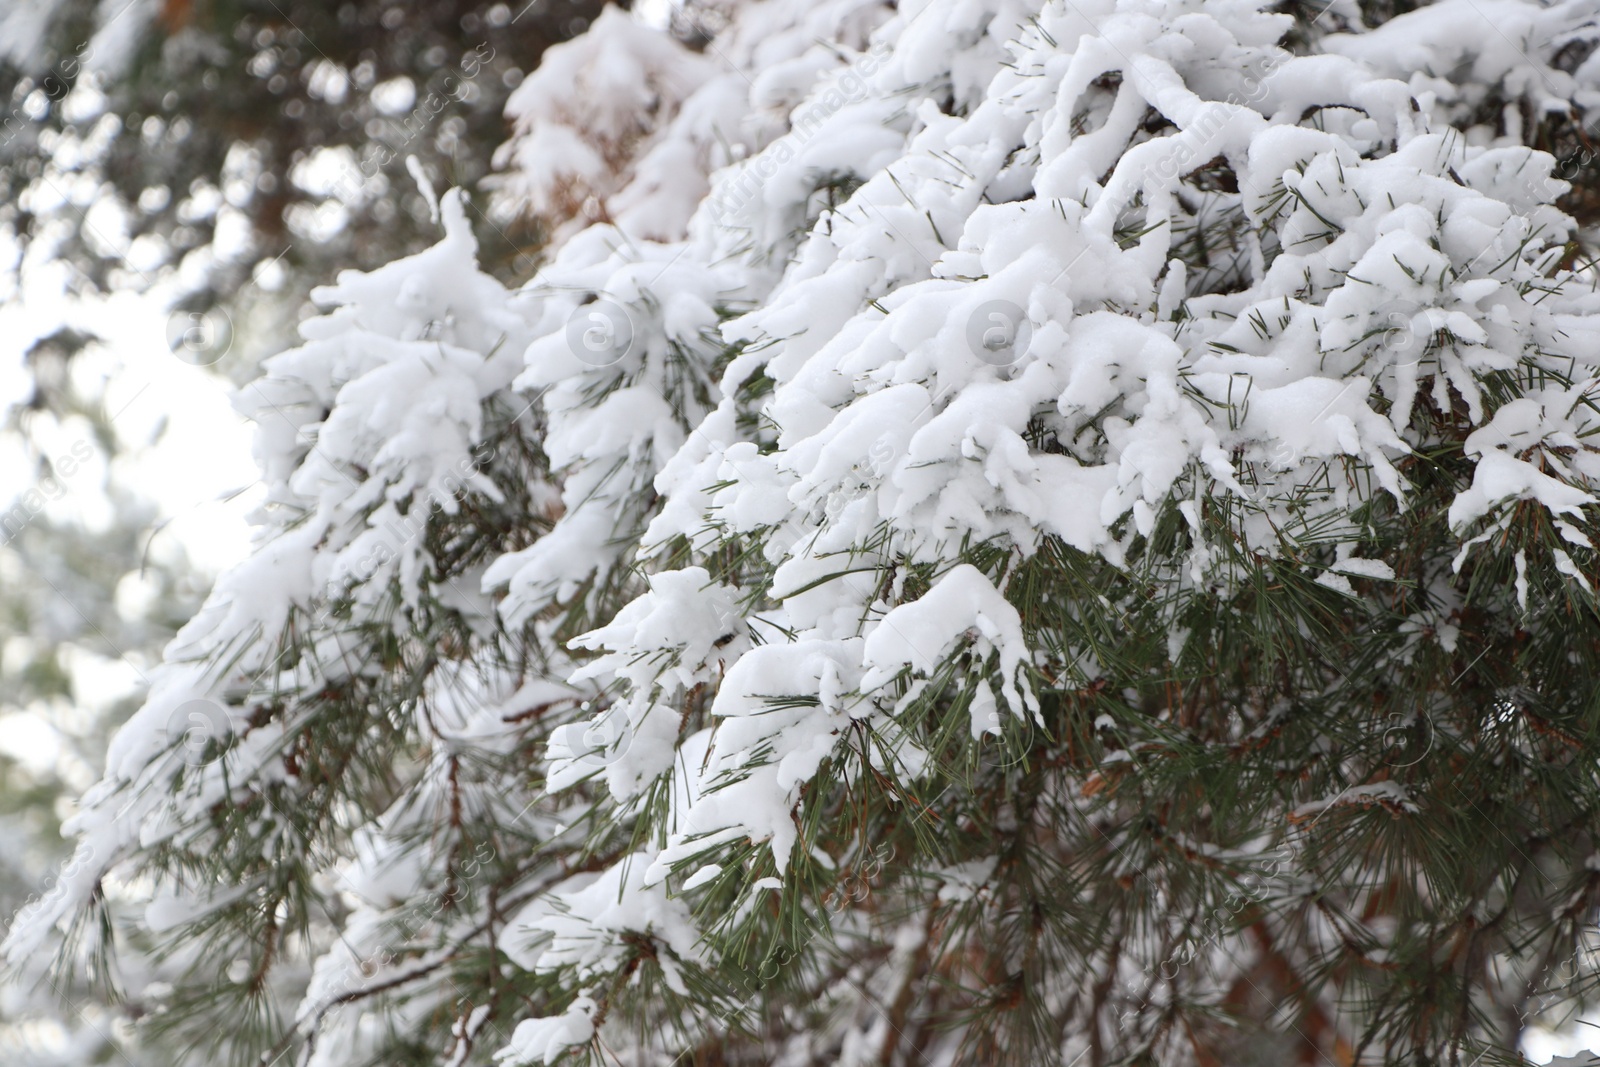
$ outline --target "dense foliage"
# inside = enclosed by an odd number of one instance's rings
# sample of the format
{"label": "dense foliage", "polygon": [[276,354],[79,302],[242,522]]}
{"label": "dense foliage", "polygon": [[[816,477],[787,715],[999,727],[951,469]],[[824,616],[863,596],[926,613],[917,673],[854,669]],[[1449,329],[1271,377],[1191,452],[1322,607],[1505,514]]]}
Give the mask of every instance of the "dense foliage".
{"label": "dense foliage", "polygon": [[967,3],[770,0],[690,6],[704,49],[611,10],[513,95],[502,194],[559,235],[545,263],[515,291],[480,269],[465,196],[422,189],[445,233],[435,247],[317,291],[324,313],[242,393],[268,494],[257,547],[184,630],[73,822],[81,859],[9,935],[7,958],[24,971],[57,939],[61,972],[115,981],[114,951],[162,961],[150,1022],[209,1062],[504,1063],[1517,1063],[1519,1040],[1593,1002],[1600,738],[1596,517],[1600,304],[1581,223],[1562,211],[1600,74],[1593,5],[1448,0],[1408,13],[1268,6],[1249,0],[973,0]]}

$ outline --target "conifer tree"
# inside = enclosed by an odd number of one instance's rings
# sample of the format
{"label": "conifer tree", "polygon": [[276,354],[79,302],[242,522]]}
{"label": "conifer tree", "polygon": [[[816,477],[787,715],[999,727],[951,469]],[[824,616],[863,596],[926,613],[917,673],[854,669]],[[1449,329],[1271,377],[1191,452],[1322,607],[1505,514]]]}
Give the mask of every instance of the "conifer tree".
{"label": "conifer tree", "polygon": [[[124,0],[0,0],[0,234],[71,265],[84,285],[106,291],[148,287],[155,278],[181,273],[184,310],[232,316],[249,340],[280,344],[293,330],[272,330],[273,315],[247,325],[241,313],[262,302],[290,324],[308,289],[344,267],[372,267],[427,246],[426,208],[407,175],[408,156],[455,184],[472,187],[486,174],[501,132],[504,100],[550,44],[582,32],[600,13],[606,0],[542,0],[513,4],[468,0],[357,0],[335,4],[312,0]],[[504,275],[541,236],[535,227],[484,227],[483,259]]]}
{"label": "conifer tree", "polygon": [[1531,1027],[1558,1028],[1595,1001],[1600,634],[1595,591],[1600,298],[1566,175],[1596,88],[1593,5],[1447,0],[1406,14],[1222,0],[974,0],[968,3],[761,2],[690,5],[706,47],[699,54],[618,15],[547,55],[550,77],[516,98],[501,210],[576,214],[539,270],[513,291],[480,269],[463,194],[435,198],[439,244],[315,293],[325,312],[243,392],[267,492],[257,547],[182,631],[71,825],[83,862],[10,931],[6,959],[25,976],[51,949],[61,971],[115,983],[125,954],[164,963],[150,1023],[206,1063],[386,1064],[1514,1064]]}
{"label": "conifer tree", "polygon": [[[160,659],[160,649],[200,603],[204,582],[171,534],[151,529],[159,514],[153,504],[112,474],[143,457],[143,443],[129,437],[113,418],[124,407],[105,404],[105,375],[114,358],[99,340],[67,325],[31,342],[12,333],[6,340],[24,349],[29,389],[0,418],[0,441],[12,470],[31,476],[0,510],[0,682],[0,728],[6,741],[0,760],[0,909],[8,920],[74,862],[72,843],[59,833],[62,815],[103,763],[106,738],[142,703],[139,672]],[[96,988],[68,983],[70,994],[56,982],[0,989],[0,1060],[15,1067],[80,1067],[116,1063],[126,1067],[152,1067],[172,1062],[173,1051],[142,1040],[122,1024],[144,1010],[137,1000],[109,1001]]]}

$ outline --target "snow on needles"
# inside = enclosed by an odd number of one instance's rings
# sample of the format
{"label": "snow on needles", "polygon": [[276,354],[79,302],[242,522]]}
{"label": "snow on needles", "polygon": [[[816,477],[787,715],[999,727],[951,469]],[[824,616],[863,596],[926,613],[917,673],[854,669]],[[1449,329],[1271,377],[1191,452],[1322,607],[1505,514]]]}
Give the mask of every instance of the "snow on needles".
{"label": "snow on needles", "polygon": [[[605,205],[565,224],[543,268],[515,294],[477,271],[459,193],[445,196],[440,246],[318,293],[330,309],[239,398],[259,426],[257,453],[270,492],[256,549],[175,643],[149,702],[116,739],[106,777],[75,822],[104,873],[238,783],[286,772],[243,742],[207,777],[179,776],[163,726],[176,703],[199,696],[228,707],[227,731],[250,741],[252,714],[280,694],[335,682],[342,627],[400,625],[431,598],[455,603],[484,634],[498,626],[534,647],[522,670],[459,667],[454,707],[473,729],[418,726],[456,746],[505,745],[533,673],[551,683],[525,714],[553,727],[539,774],[481,802],[538,811],[550,843],[568,833],[563,795],[598,780],[618,816],[654,819],[634,851],[597,873],[539,867],[518,962],[571,979],[569,1008],[519,1025],[504,1060],[543,1064],[594,1035],[598,989],[622,967],[624,940],[654,939],[665,970],[703,958],[705,929],[682,901],[738,864],[727,850],[762,846],[780,879],[813,848],[800,831],[806,785],[852,736],[874,737],[871,757],[906,781],[926,773],[925,739],[896,714],[951,664],[963,663],[975,740],[1033,719],[1038,649],[1005,590],[1008,569],[1051,543],[1123,567],[1169,516],[1180,529],[1154,567],[1181,588],[1227,588],[1241,554],[1270,559],[1324,545],[1326,585],[1393,579],[1390,564],[1355,553],[1363,505],[1411,500],[1404,463],[1432,444],[1423,409],[1463,413],[1474,475],[1447,515],[1464,557],[1526,503],[1545,510],[1570,544],[1589,544],[1572,519],[1595,500],[1600,298],[1560,266],[1571,222],[1550,204],[1563,189],[1547,155],[1450,127],[1461,108],[1401,69],[1451,69],[1470,44],[1456,33],[1401,34],[1407,19],[1450,27],[1448,2],[1298,57],[1279,46],[1293,21],[1250,0],[980,0],[885,4],[839,0],[819,5],[733,4],[711,47],[698,54],[612,8],[576,41],[556,47],[512,99],[503,196],[538,214]],[[485,474],[489,411],[536,439],[551,471],[528,491],[540,528],[480,566],[481,589],[445,588],[418,510],[506,498]],[[31,911],[7,942],[15,960],[90,892],[86,875]],[[267,653],[284,626],[309,626],[330,654],[279,669]],[[1478,32],[1475,60],[1512,79],[1515,60]],[[1562,549],[1517,561],[1584,581]],[[1519,17],[1558,19],[1570,7],[1499,3]],[[395,808],[375,825],[397,839],[413,816]],[[569,643],[556,635],[567,612],[593,625]],[[973,546],[995,548],[1000,566],[975,566]],[[1230,240],[1207,246],[1201,231],[1222,223]],[[142,787],[183,780],[178,800]]]}

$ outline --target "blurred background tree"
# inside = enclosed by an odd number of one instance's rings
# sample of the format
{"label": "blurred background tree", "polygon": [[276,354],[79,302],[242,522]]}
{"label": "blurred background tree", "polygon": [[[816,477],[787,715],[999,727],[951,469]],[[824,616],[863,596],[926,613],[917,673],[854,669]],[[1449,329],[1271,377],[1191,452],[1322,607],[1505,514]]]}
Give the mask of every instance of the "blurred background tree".
{"label": "blurred background tree", "polygon": [[[160,513],[155,503],[119,480],[117,470],[144,450],[117,434],[102,395],[113,356],[89,335],[66,329],[34,342],[24,355],[27,387],[5,414],[0,450],[10,471],[25,470],[24,488],[0,513],[0,765],[0,912],[9,920],[29,894],[52,883],[71,851],[59,832],[72,800],[99,772],[109,734],[143,700],[145,671],[159,659],[160,649],[203,598],[209,578],[191,565],[181,543],[159,536]],[[143,1067],[165,1062],[160,1050],[140,1049],[120,1020],[138,1006],[111,1004],[85,991],[45,987],[7,991],[0,1003],[0,1061],[15,1067],[61,1067],[118,1062]]]}
{"label": "blurred background tree", "polygon": [[[549,46],[584,32],[604,0],[541,0],[513,5],[472,0],[0,0],[0,307],[19,302],[26,276],[56,273],[64,300],[138,291],[175,308],[241,323],[217,368],[236,382],[252,377],[257,357],[287,344],[310,289],[346,267],[371,268],[434,243],[438,231],[406,165],[412,155],[438,184],[476,189],[505,133],[504,101]],[[58,829],[67,809],[103,766],[105,738],[143,699],[142,669],[197,607],[210,580],[170,537],[152,547],[160,509],[117,479],[115,469],[160,439],[130,442],[103,403],[119,358],[91,331],[64,326],[4,342],[17,387],[0,401],[0,452],[18,478],[17,496],[0,507],[0,727],[13,735],[0,762],[0,916],[8,920],[70,855]],[[162,1049],[139,1046],[125,1022],[141,1012],[138,1003],[112,1006],[82,990],[41,990],[0,999],[0,1061],[11,1067],[170,1063]],[[543,237],[537,220],[497,224],[475,217],[485,269],[504,277],[526,272]],[[61,459],[82,454],[81,468],[63,477]]]}
{"label": "blurred background tree", "polygon": [[[0,0],[0,230],[25,256],[33,249],[70,264],[84,285],[98,290],[144,288],[168,271],[181,277],[181,306],[199,311],[219,304],[231,314],[268,291],[281,319],[338,268],[369,269],[427,245],[428,208],[407,173],[406,158],[414,155],[437,183],[473,189],[490,169],[492,151],[504,138],[505,99],[550,45],[583,32],[604,5],[603,0],[534,0],[515,5],[481,0],[116,0]],[[505,278],[541,239],[535,227],[503,231],[478,216],[485,268]],[[252,329],[253,352],[284,342]]]}

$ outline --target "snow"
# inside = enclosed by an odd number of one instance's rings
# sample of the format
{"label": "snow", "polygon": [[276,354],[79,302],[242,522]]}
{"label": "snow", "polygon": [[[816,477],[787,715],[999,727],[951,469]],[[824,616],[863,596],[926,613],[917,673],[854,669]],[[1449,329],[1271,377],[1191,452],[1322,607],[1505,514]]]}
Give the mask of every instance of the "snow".
{"label": "snow", "polygon": [[[295,730],[272,701],[349,679],[355,636],[376,631],[403,643],[437,605],[447,603],[486,644],[436,669],[414,701],[415,792],[352,834],[337,879],[360,929],[446,878],[451,861],[425,837],[462,754],[536,760],[470,802],[534,827],[541,859],[504,943],[508,959],[571,996],[562,1012],[523,1019],[501,1055],[507,1063],[549,1063],[594,1038],[608,987],[648,943],[669,989],[712,959],[709,934],[811,865],[845,868],[804,830],[822,766],[871,767],[908,786],[934,772],[914,707],[953,681],[968,702],[972,739],[1044,725],[1035,688],[1046,668],[1098,679],[1092,648],[1054,649],[1025,618],[1010,578],[1045,549],[1182,593],[1238,591],[1240,558],[1292,566],[1345,596],[1400,579],[1406,560],[1381,558],[1356,518],[1370,505],[1412,506],[1406,471],[1438,444],[1429,411],[1465,419],[1471,478],[1447,509],[1457,567],[1529,506],[1574,546],[1600,477],[1592,409],[1600,301],[1556,266],[1572,224],[1549,204],[1560,191],[1548,156],[1451,127],[1470,104],[1415,56],[1454,56],[1544,108],[1555,98],[1451,0],[1300,57],[1278,47],[1293,20],[1247,3],[980,0],[901,4],[740,5],[704,54],[613,8],[546,59],[513,96],[498,209],[558,219],[545,262],[515,293],[480,272],[460,192],[436,199],[443,236],[435,248],[316,292],[325,309],[237,400],[258,425],[256,453],[267,492],[254,555],[226,577],[178,639],[75,822],[90,859],[10,935],[8,957],[31,954],[106,870],[194,825],[237,783],[285,780],[276,744]],[[428,520],[508,502],[490,431],[509,424],[540,456],[522,469],[533,515],[471,568],[447,578]],[[216,702],[225,757],[185,769],[166,724],[191,700]],[[1297,807],[1295,821],[1354,804],[1409,814],[1421,805],[1399,782],[1379,780]],[[1519,604],[1537,580],[1589,581],[1563,548],[1533,545],[1515,556]],[[1447,593],[1407,618],[1398,641],[1453,649],[1462,632]],[[638,830],[622,855],[577,872],[567,866],[590,817]],[[982,901],[994,858],[944,868],[936,892],[947,904]],[[1195,253],[1186,235],[1216,216],[1236,221],[1239,247]],[[1564,26],[1575,8],[1495,2],[1516,25]],[[716,916],[695,911],[736,866],[760,866]],[[316,992],[350,971],[349,950],[328,944],[313,971]],[[301,626],[317,654],[280,665],[272,641]],[[1218,158],[1233,167],[1238,191],[1205,187],[1196,174]],[[1593,61],[1555,90],[1588,107]],[[1129,771],[1142,747],[1097,754],[1102,770]],[[165,901],[146,917],[151,927],[183,918]],[[1174,625],[1167,647],[1178,660],[1189,634]]]}
{"label": "snow", "polygon": [[[922,675],[932,674],[958,644],[971,640],[978,660],[986,660],[992,650],[999,653],[1000,696],[1016,717],[1038,716],[1038,704],[1024,675],[1020,689],[1016,677],[1031,657],[1017,612],[975,567],[963,563],[941,578],[931,590],[917,601],[897,606],[885,615],[864,643],[863,662],[868,669],[859,684],[864,692],[882,685],[908,666]],[[975,740],[984,733],[1000,734],[999,720],[981,721],[976,702],[973,711],[972,734]]]}
{"label": "snow", "polygon": [[0,53],[11,63],[21,65],[39,54],[47,32],[64,0],[5,0],[0,6]]}
{"label": "snow", "polygon": [[1299,822],[1321,816],[1330,809],[1341,806],[1367,807],[1374,805],[1381,805],[1395,812],[1415,812],[1420,809],[1402,784],[1392,781],[1382,781],[1347,787],[1336,796],[1299,805],[1290,815],[1291,821]]}
{"label": "snow", "polygon": [[579,994],[564,1013],[558,1016],[526,1019],[519,1023],[508,1046],[497,1054],[497,1059],[513,1067],[529,1064],[552,1064],[565,1055],[570,1048],[587,1044],[595,1034],[593,1016],[597,1006],[591,997]]}
{"label": "snow", "polygon": [[581,980],[613,972],[629,951],[623,935],[644,934],[657,938],[664,952],[670,951],[682,960],[696,960],[700,954],[687,903],[669,898],[663,886],[650,884],[644,877],[649,856],[638,852],[624,858],[579,888],[555,890],[551,895],[559,910],[533,922],[533,927],[550,932],[551,940],[538,959],[535,970],[571,969]]}

